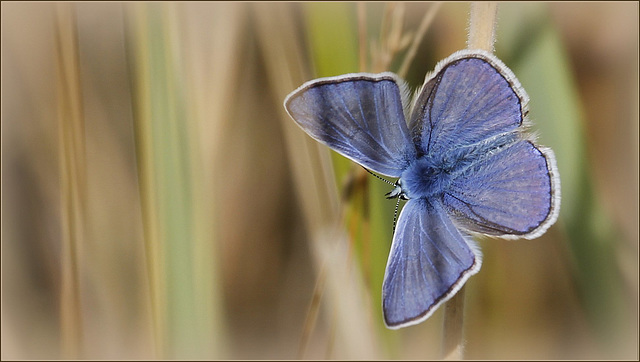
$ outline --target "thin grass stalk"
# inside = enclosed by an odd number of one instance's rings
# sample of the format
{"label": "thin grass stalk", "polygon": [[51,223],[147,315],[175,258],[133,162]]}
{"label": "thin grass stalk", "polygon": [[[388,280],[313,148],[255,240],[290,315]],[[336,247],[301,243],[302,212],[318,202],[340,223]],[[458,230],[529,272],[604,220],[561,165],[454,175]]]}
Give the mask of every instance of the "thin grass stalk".
{"label": "thin grass stalk", "polygon": [[187,114],[180,53],[174,50],[178,40],[176,13],[170,3],[144,4],[138,9],[146,21],[134,49],[142,48],[135,60],[137,72],[147,72],[146,83],[139,83],[137,89],[149,102],[143,105],[149,108],[140,113],[151,117],[135,121],[144,123],[144,131],[149,133],[141,160],[150,164],[141,166],[152,180],[148,185],[154,188],[148,194],[157,208],[155,214],[157,219],[150,221],[156,229],[157,240],[152,241],[158,249],[159,258],[150,262],[160,264],[162,273],[153,276],[159,288],[155,297],[164,326],[160,332],[163,338],[162,353],[170,358],[202,358],[203,345],[208,343],[198,331],[199,319],[195,294],[194,262],[193,257],[195,236],[193,223],[196,219],[193,195],[193,183],[190,148],[191,139],[190,124]]}
{"label": "thin grass stalk", "polygon": [[[300,198],[306,225],[312,231],[332,222],[339,210],[339,199],[333,175],[330,156],[326,150],[321,152],[321,145],[305,136],[290,118],[283,107],[279,103],[283,130],[289,158],[292,168],[296,195]],[[305,63],[305,56],[301,44],[300,34],[292,20],[294,16],[289,4],[265,4],[255,3],[257,34],[267,69],[267,74],[276,99],[281,102],[287,94],[309,79],[310,72]]]}
{"label": "thin grass stalk", "polygon": [[77,359],[83,357],[83,322],[80,284],[81,252],[85,237],[85,232],[87,185],[85,150],[85,128],[84,124],[77,38],[77,29],[74,4],[63,3],[55,5],[56,23],[56,41],[58,80],[57,84],[59,123],[59,148],[61,191],[62,256],[61,260],[62,274],[60,300],[61,352],[62,358]]}
{"label": "thin grass stalk", "polygon": [[467,49],[480,49],[493,52],[494,48],[497,19],[497,2],[473,2],[471,5],[469,24],[469,34],[467,44]]}
{"label": "thin grass stalk", "polygon": [[[323,227],[334,222],[335,215],[339,209],[338,194],[332,173],[328,178],[326,170],[331,171],[331,162],[329,153],[322,153],[316,142],[306,137],[289,118],[281,104],[277,104],[280,111],[281,125],[287,149],[288,161],[291,165],[294,182],[294,192],[300,201],[305,225],[311,235]],[[309,78],[310,71],[305,66],[305,56],[301,44],[300,34],[292,20],[293,14],[291,4],[267,4],[255,3],[253,9],[256,15],[256,25],[258,38],[265,63],[267,76],[276,100],[282,100],[289,93]],[[305,355],[310,336],[314,328],[326,282],[326,262],[319,262],[317,266],[317,279],[304,324],[297,353],[300,359]]]}
{"label": "thin grass stalk", "polygon": [[[156,358],[160,359],[165,358],[164,349],[166,336],[163,332],[165,328],[163,291],[164,287],[163,279],[162,256],[159,240],[157,222],[157,208],[156,201],[153,195],[156,188],[153,176],[153,164],[151,160],[151,145],[152,141],[150,127],[149,95],[141,84],[148,84],[148,71],[144,71],[144,63],[139,61],[138,58],[148,57],[146,48],[138,45],[143,44],[146,37],[146,17],[141,4],[136,4],[130,17],[132,35],[135,39],[131,41],[130,52],[132,68],[136,68],[136,72],[132,72],[132,95],[136,160],[138,185],[140,195],[144,246],[144,260],[147,273],[147,283],[149,290],[149,301],[151,309],[151,325],[153,346]],[[134,58],[133,52],[137,53]]]}
{"label": "thin grass stalk", "polygon": [[404,3],[387,3],[383,15],[380,33],[380,39],[378,45],[372,48],[372,72],[377,73],[390,70],[391,64],[396,54],[408,44],[410,38],[410,34],[403,34],[405,7]]}
{"label": "thin grass stalk", "polygon": [[444,312],[443,333],[443,359],[450,360],[460,360],[464,358],[464,335],[463,331],[464,311],[465,285],[445,304]]}
{"label": "thin grass stalk", "polygon": [[163,3],[157,9],[149,7],[150,14],[153,14],[152,33],[161,34],[162,41],[153,48],[157,52],[151,60],[157,69],[152,78],[153,112],[159,116],[153,118],[154,132],[158,142],[154,152],[161,182],[158,196],[161,203],[160,222],[164,224],[166,232],[163,236],[163,243],[166,250],[167,306],[169,354],[173,358],[204,358],[210,342],[210,320],[206,316],[206,310],[198,307],[204,306],[204,302],[197,303],[196,294],[198,277],[196,273],[202,270],[197,262],[196,240],[197,211],[202,210],[197,207],[193,166],[194,153],[198,148],[193,146],[195,133],[193,129],[193,123],[187,112],[189,103],[186,97],[182,53],[178,48],[181,43],[178,14],[182,13],[181,3]]}
{"label": "thin grass stalk", "polygon": [[[230,120],[232,110],[229,106],[236,95],[238,80],[241,70],[238,59],[244,55],[242,38],[246,15],[246,4],[236,3],[191,3],[184,6],[184,18],[181,24],[185,32],[183,52],[185,60],[185,77],[190,105],[187,109],[188,119],[192,119],[190,151],[191,156],[191,168],[194,173],[192,189],[195,213],[194,228],[195,238],[193,252],[194,266],[196,313],[198,317],[198,332],[206,342],[203,346],[203,356],[210,358],[226,358],[227,335],[224,323],[219,251],[218,215],[224,212],[218,199],[216,182],[220,182],[220,157],[225,151],[220,147],[223,134],[221,127]],[[202,45],[212,43],[211,48]]]}
{"label": "thin grass stalk", "polygon": [[359,46],[359,72],[367,72],[367,38],[368,40],[367,30],[366,3],[362,2],[358,2],[357,5],[358,30]]}
{"label": "thin grass stalk", "polygon": [[326,269],[326,265],[322,265],[318,274],[314,288],[312,297],[309,306],[304,325],[298,350],[297,359],[301,359],[305,358],[305,354],[308,344],[309,339],[314,328],[320,309],[320,305],[325,287],[326,275],[327,277]]}
{"label": "thin grass stalk", "polygon": [[[322,300],[325,290],[327,279],[329,272],[329,261],[325,259],[319,258],[321,264],[318,273],[311,300],[309,304],[308,311],[305,320],[298,351],[298,359],[304,358],[310,337],[314,329],[320,310]],[[332,314],[330,330],[328,337],[328,342],[326,358],[333,349],[335,343],[336,329],[336,322],[337,314],[335,309]],[[354,264],[352,261],[354,231],[349,231],[349,240],[347,256],[347,267]],[[335,219],[340,220],[346,219],[344,216],[348,211],[350,204],[344,204],[341,208],[340,214]]]}
{"label": "thin grass stalk", "polygon": [[390,61],[386,56],[385,52],[386,52],[388,40],[388,35],[393,27],[391,24],[394,12],[398,4],[394,2],[387,2],[384,9],[380,29],[379,38],[376,47],[372,46],[372,64],[371,68],[374,73],[380,72],[387,70],[387,66]]}
{"label": "thin grass stalk", "polygon": [[[464,341],[463,330],[465,285],[445,304],[444,312],[443,331],[443,358],[450,360],[459,360],[464,358]],[[468,49],[481,49],[492,52],[495,39],[495,31],[497,20],[497,2],[473,2],[471,6],[469,25]]]}
{"label": "thin grass stalk", "polygon": [[406,56],[404,58],[401,66],[398,71],[398,75],[402,78],[405,78],[411,64],[426,32],[435,18],[435,16],[440,8],[443,2],[435,2],[429,9],[425,14],[414,37],[411,45],[407,52]]}
{"label": "thin grass stalk", "polygon": [[163,254],[160,242],[157,209],[157,200],[154,195],[157,189],[156,180],[153,176],[156,172],[152,154],[153,142],[151,127],[151,98],[149,90],[145,85],[150,83],[150,76],[149,63],[144,60],[150,57],[146,40],[149,36],[148,31],[148,18],[143,3],[136,3],[130,9],[128,21],[130,37],[127,42],[132,68],[132,84],[136,162],[143,223],[145,258],[152,315],[152,330],[155,358],[165,359],[166,333],[166,322],[164,310],[166,309],[165,290],[163,260]]}

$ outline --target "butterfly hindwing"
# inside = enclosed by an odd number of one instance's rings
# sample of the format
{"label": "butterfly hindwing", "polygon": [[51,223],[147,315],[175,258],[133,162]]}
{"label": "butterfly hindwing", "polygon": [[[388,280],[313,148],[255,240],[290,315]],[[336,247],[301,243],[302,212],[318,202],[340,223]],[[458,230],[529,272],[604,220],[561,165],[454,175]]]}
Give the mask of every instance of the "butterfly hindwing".
{"label": "butterfly hindwing", "polygon": [[400,87],[396,76],[391,73],[372,74],[360,73],[328,78],[323,78],[305,83],[285,99],[285,108],[297,124],[312,137],[336,151],[369,169],[388,176],[398,177],[410,161],[415,158],[415,148],[410,140],[409,131],[405,120]]}
{"label": "butterfly hindwing", "polygon": [[407,202],[400,214],[394,235],[383,284],[383,309],[385,324],[390,328],[398,328],[419,323],[429,317],[438,306],[453,296],[469,277],[480,269],[481,261],[481,253],[469,238],[462,234],[454,225],[439,201],[432,202],[425,199],[412,199]]}
{"label": "butterfly hindwing", "polygon": [[540,235],[555,221],[559,207],[559,184],[554,156],[551,150],[540,147],[528,140],[520,140],[502,148],[487,152],[486,156],[476,161],[467,169],[452,181],[443,198],[445,206],[453,217],[466,229],[494,236],[513,238],[519,237],[534,238]]}

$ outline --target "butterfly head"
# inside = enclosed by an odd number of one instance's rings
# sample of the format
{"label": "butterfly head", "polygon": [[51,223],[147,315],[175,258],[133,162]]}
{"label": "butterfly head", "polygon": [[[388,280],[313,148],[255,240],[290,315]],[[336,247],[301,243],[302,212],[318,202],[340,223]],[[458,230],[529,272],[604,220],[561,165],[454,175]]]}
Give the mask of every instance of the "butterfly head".
{"label": "butterfly head", "polygon": [[409,200],[409,198],[404,191],[403,187],[402,186],[402,179],[399,179],[395,184],[395,188],[391,191],[386,194],[385,195],[387,199],[392,199],[397,197],[400,199],[405,200]]}

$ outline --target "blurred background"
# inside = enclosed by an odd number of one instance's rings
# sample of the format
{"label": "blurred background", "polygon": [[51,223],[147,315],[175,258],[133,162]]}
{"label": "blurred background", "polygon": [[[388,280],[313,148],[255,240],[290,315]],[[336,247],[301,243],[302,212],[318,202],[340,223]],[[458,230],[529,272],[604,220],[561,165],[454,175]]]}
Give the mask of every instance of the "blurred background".
{"label": "blurred background", "polygon": [[[470,3],[141,3],[84,3],[2,2],[2,359],[135,359],[174,358],[241,359],[350,358],[355,359],[440,358],[442,342],[442,309],[420,325],[392,332],[383,326],[380,293],[390,243],[395,202],[383,198],[390,187],[309,138],[287,116],[282,105],[285,96],[306,80],[352,72],[389,70],[402,73],[412,89],[418,88],[437,61],[466,46]],[[466,283],[465,358],[478,359],[638,359],[638,2],[579,3],[499,3],[496,54],[513,70],[531,98],[530,115],[541,143],[554,149],[563,186],[559,221],[536,240],[479,240],[484,255],[483,268]],[[424,18],[433,17],[410,62],[404,60]]]}

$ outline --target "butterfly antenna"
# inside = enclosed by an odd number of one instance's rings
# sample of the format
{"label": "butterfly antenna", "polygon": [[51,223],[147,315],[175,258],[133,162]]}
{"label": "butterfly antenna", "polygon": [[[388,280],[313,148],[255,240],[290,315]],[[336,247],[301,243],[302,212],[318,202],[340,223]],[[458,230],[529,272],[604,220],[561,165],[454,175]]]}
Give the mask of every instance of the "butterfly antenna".
{"label": "butterfly antenna", "polygon": [[[387,194],[387,198],[392,198],[397,196],[397,202],[395,207],[392,233],[395,234],[395,230],[397,221],[398,212],[400,200],[401,200],[403,196],[396,194],[394,192],[395,190]],[[384,181],[389,184],[395,187],[398,187],[398,184],[385,179],[367,169],[363,167],[367,172],[379,179]],[[394,193],[392,196],[389,196],[393,193]]]}
{"label": "butterfly antenna", "polygon": [[394,216],[393,222],[392,235],[395,235],[395,231],[397,219],[398,211],[400,200],[402,198],[398,197],[397,202],[395,207]]}
{"label": "butterfly antenna", "polygon": [[376,174],[364,167],[363,168],[363,169],[375,177],[391,185],[396,186],[394,183]]}

